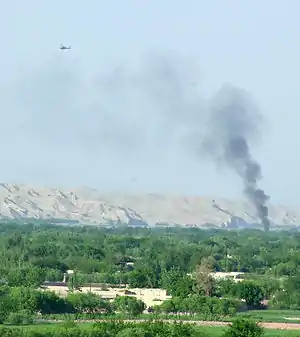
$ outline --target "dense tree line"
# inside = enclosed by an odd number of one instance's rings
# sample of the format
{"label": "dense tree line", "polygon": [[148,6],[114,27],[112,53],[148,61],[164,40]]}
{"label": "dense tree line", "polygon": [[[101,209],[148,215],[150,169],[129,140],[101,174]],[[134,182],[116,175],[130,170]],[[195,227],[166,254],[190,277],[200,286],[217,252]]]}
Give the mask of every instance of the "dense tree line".
{"label": "dense tree line", "polygon": [[[258,230],[231,231],[170,228],[152,229],[133,228],[103,229],[88,227],[74,227],[25,225],[1,224],[0,229],[0,246],[1,268],[6,270],[25,269],[29,266],[42,269],[44,274],[39,277],[54,280],[62,277],[62,273],[68,269],[75,269],[79,271],[84,281],[101,281],[109,283],[129,282],[133,285],[139,281],[139,286],[159,286],[161,272],[176,267],[184,273],[193,272],[200,260],[205,257],[213,257],[213,269],[217,271],[238,271],[259,274],[265,274],[278,277],[285,276],[294,276],[298,274],[300,266],[300,233],[274,232],[264,233]],[[134,261],[135,267],[133,271],[124,263]],[[121,279],[117,272],[122,271]],[[11,279],[11,283],[20,281]]]}
{"label": "dense tree line", "polygon": [[[232,316],[236,311],[264,307],[263,300],[269,300],[269,307],[283,309],[299,309],[300,271],[300,233],[272,232],[267,233],[257,230],[234,231],[169,228],[146,229],[140,228],[115,228],[109,229],[90,227],[68,227],[32,224],[20,225],[11,223],[0,225],[0,268],[1,274],[0,309],[3,321],[30,317],[29,313],[53,314],[58,313],[88,314],[103,312],[107,313],[120,312],[133,317],[145,309],[144,304],[132,299],[118,298],[113,305],[91,294],[72,293],[84,283],[98,282],[118,285],[126,283],[131,287],[163,287],[174,297],[159,308],[151,308],[156,313],[173,313],[184,312],[190,315],[197,314],[204,318]],[[45,280],[50,281],[62,280],[64,273],[69,269],[75,270],[75,274],[69,279],[70,293],[67,299],[61,299],[51,293],[43,293],[36,290]],[[231,280],[215,281],[211,275],[212,271],[234,271],[245,272],[245,281],[236,284]]]}

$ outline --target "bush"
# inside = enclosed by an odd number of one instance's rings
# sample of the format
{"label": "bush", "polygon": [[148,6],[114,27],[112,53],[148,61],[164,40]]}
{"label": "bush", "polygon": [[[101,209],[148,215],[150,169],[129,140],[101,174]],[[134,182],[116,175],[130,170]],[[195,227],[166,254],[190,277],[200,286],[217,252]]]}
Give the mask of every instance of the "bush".
{"label": "bush", "polygon": [[264,336],[264,329],[261,327],[255,322],[250,320],[244,319],[237,319],[231,324],[229,329],[225,332],[224,337],[260,337]]}
{"label": "bush", "polygon": [[134,327],[132,328],[126,328],[117,333],[116,337],[145,337],[146,335],[145,331],[142,329],[138,327]]}
{"label": "bush", "polygon": [[123,314],[125,314],[131,317],[135,317],[141,314],[145,310],[146,306],[144,302],[133,297],[127,296],[119,296],[114,300],[113,305],[114,309],[119,312]]}
{"label": "bush", "polygon": [[11,325],[17,325],[15,326],[25,325],[29,325],[33,323],[33,318],[30,312],[29,312],[25,310],[22,310],[18,312],[11,312],[8,317],[7,319],[7,323]]}

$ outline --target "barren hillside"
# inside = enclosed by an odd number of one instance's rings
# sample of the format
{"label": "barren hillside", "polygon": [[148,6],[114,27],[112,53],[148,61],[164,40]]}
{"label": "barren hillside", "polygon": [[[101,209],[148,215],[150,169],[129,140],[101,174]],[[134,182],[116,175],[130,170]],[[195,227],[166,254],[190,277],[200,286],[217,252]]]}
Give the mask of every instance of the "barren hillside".
{"label": "barren hillside", "polygon": [[[236,217],[241,218],[250,223],[256,222],[253,208],[245,202],[209,197],[175,196],[155,194],[128,195],[115,193],[103,194],[94,190],[85,188],[69,190],[62,189],[34,187],[20,184],[2,184],[0,186],[0,216],[13,219],[22,218],[48,219],[52,218],[77,220],[83,223],[98,224],[103,224],[110,220],[127,222],[134,220],[140,220],[152,225],[161,223],[204,226],[208,223],[217,226],[225,226]],[[279,225],[294,225],[300,223],[300,213],[281,206],[274,206],[270,205],[270,221]]]}

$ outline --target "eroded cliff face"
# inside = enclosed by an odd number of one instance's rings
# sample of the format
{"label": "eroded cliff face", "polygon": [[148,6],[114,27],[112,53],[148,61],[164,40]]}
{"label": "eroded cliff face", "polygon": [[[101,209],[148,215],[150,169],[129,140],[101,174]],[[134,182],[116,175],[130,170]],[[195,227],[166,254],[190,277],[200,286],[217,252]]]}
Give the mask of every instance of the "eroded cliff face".
{"label": "eroded cliff face", "polygon": [[41,188],[24,185],[14,184],[0,184],[0,215],[5,217],[14,218],[21,218],[19,217],[42,219],[55,218],[73,220],[77,220],[86,223],[104,223],[109,220],[127,222],[131,218],[141,219],[139,215],[132,210],[116,206],[106,202],[95,196],[92,190],[73,191],[51,188]]}
{"label": "eroded cliff face", "polygon": [[[247,202],[229,200],[220,198],[187,196],[180,196],[157,194],[149,194],[102,193],[92,189],[84,188],[67,189],[57,188],[46,188],[30,186],[22,184],[15,184],[1,183],[0,188],[0,216],[13,219],[26,218],[46,219],[53,218],[73,220],[88,224],[105,224],[110,221],[145,223],[152,225],[159,223],[177,224],[183,226],[187,225],[205,226],[209,224],[222,227],[230,227],[232,217],[240,218],[249,223],[257,222],[254,209]],[[300,212],[296,212],[281,206],[274,206],[270,205],[270,221],[279,225],[294,225],[300,222]]]}

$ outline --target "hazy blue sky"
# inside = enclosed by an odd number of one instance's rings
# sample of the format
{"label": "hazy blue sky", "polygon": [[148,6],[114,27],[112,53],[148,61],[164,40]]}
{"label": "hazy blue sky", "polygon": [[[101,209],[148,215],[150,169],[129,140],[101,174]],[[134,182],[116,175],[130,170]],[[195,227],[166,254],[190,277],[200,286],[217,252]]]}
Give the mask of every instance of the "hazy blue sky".
{"label": "hazy blue sky", "polygon": [[[100,189],[158,191],[204,195],[241,196],[241,184],[235,175],[225,170],[216,170],[214,165],[191,150],[192,145],[180,141],[181,126],[203,129],[205,100],[225,82],[229,82],[250,92],[265,117],[262,140],[253,149],[253,155],[261,161],[264,178],[261,184],[271,196],[273,201],[288,204],[298,204],[300,193],[300,156],[297,151],[300,143],[299,85],[300,71],[300,40],[299,1],[259,0],[179,1],[162,0],[140,1],[106,1],[10,0],[2,3],[0,15],[1,44],[0,65],[1,151],[2,161],[0,173],[1,180],[53,185],[79,186],[88,185]],[[185,122],[188,108],[178,96],[177,87],[156,89],[166,84],[156,77],[156,65],[163,67],[170,63],[176,71],[185,97],[199,97],[199,115],[195,123]],[[60,43],[73,46],[71,51],[61,52],[59,48]],[[168,96],[161,99],[160,92],[167,92]],[[147,93],[150,89],[151,99]]]}

